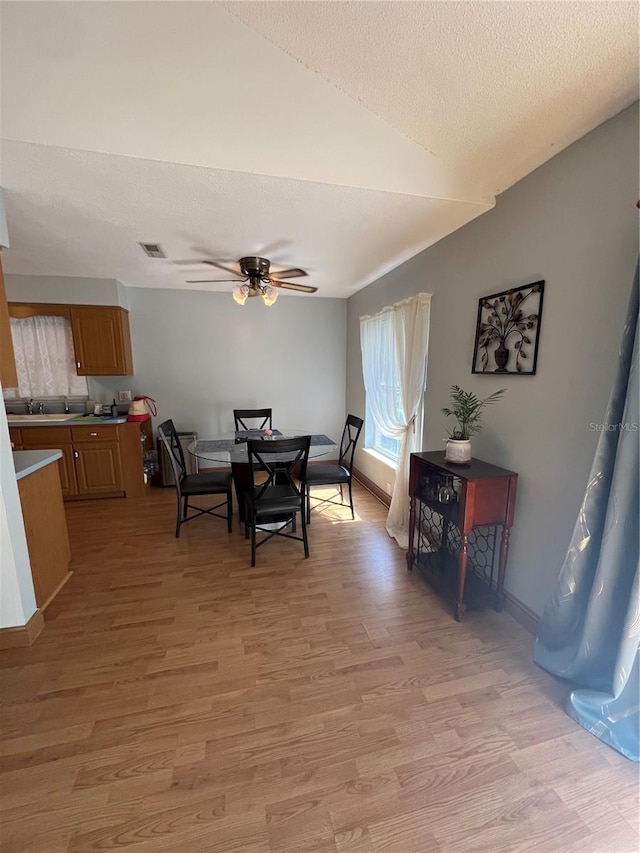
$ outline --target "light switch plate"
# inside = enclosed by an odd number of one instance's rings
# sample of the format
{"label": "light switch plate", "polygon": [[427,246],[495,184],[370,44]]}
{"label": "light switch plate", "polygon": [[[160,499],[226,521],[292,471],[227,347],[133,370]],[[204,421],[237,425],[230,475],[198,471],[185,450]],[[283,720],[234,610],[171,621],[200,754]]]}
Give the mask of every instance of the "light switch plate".
{"label": "light switch plate", "polygon": [[118,402],[121,403],[132,402],[132,392],[129,390],[121,390],[117,392]]}

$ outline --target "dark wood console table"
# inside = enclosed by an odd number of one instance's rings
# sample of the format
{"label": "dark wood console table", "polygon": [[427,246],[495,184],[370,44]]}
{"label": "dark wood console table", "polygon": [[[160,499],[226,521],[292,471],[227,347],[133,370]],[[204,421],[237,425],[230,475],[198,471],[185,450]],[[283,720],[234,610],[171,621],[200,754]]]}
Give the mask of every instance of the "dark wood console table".
{"label": "dark wood console table", "polygon": [[[508,551],[510,529],[513,523],[517,481],[517,473],[474,459],[468,464],[452,464],[445,461],[444,451],[410,454],[410,524],[407,566],[410,571],[414,566],[440,591],[454,601],[456,620],[460,621],[466,608],[489,601],[499,611],[502,607],[504,595],[503,589]],[[498,525],[502,532],[498,543]]]}

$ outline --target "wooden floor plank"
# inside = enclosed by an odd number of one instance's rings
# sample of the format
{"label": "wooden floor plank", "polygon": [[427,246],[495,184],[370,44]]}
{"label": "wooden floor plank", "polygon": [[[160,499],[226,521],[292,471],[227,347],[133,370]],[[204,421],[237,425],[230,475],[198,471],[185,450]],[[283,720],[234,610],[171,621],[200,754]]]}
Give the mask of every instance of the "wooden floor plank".
{"label": "wooden floor plank", "polygon": [[309,532],[311,557],[305,561],[298,543],[274,539],[258,551],[258,565],[251,570],[249,545],[238,528],[229,536],[222,522],[204,517],[173,536],[175,496],[171,490],[152,490],[142,499],[68,503],[73,576],[47,609],[45,629],[33,646],[1,651],[0,850],[4,853],[91,853],[108,849],[146,853],[522,853],[636,853],[638,846],[638,768],[578,727],[563,710],[567,687],[532,665],[532,639],[506,613],[469,612],[460,624],[417,574],[407,572],[403,553],[384,530],[386,509],[356,485],[356,520],[338,507],[315,512]]}

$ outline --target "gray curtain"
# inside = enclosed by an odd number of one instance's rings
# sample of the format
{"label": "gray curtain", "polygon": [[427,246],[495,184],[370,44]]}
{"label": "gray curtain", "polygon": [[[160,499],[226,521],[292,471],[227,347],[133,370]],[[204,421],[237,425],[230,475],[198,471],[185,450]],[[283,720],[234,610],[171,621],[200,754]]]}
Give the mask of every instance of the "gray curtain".
{"label": "gray curtain", "polygon": [[534,653],[535,662],[548,671],[569,681],[573,688],[567,704],[568,713],[588,731],[632,760],[640,760],[639,668],[640,615],[638,558],[639,514],[638,482],[639,478],[638,321],[638,272],[637,268],[620,350],[618,370],[601,430],[586,491],[556,589],[544,611]]}

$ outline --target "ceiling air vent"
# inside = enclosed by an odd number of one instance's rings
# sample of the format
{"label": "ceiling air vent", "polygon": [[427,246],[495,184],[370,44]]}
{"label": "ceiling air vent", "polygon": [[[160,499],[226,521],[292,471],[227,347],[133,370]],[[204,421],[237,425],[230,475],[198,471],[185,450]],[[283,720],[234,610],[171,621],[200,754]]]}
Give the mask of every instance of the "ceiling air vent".
{"label": "ceiling air vent", "polygon": [[143,250],[147,255],[148,257],[155,258],[166,258],[166,255],[158,244],[148,243],[139,243]]}

